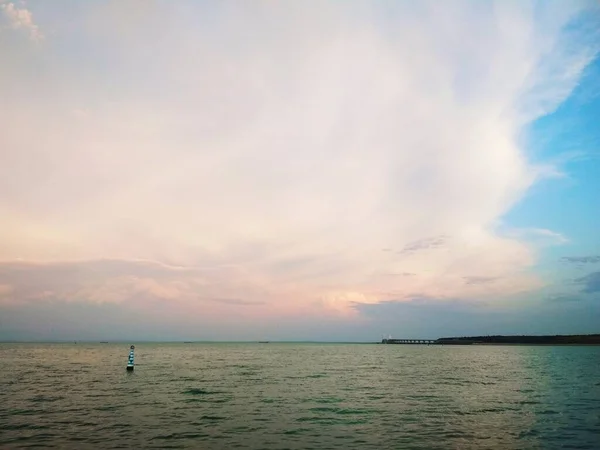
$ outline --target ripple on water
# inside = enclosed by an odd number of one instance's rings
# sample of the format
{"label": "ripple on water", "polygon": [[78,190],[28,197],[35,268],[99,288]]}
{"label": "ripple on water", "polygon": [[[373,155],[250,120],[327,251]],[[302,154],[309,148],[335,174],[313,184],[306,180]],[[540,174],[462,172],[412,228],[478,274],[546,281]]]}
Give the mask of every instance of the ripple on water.
{"label": "ripple on water", "polygon": [[283,433],[283,434],[288,435],[296,435],[306,433],[311,431],[311,429],[309,428],[295,428],[297,429],[285,430]]}
{"label": "ripple on water", "polygon": [[227,417],[208,415],[202,415],[204,416],[200,417],[200,420],[205,421],[213,422],[216,421],[223,421],[228,419]]}
{"label": "ripple on water", "polygon": [[320,397],[322,398],[317,398],[313,400],[311,400],[317,403],[329,404],[330,403],[339,403],[343,401],[343,399],[338,397]]}
{"label": "ripple on water", "polygon": [[223,392],[221,391],[212,391],[207,389],[199,388],[191,388],[182,392],[183,394],[187,394],[196,396],[209,395],[223,394]]}
{"label": "ripple on water", "polygon": [[358,409],[337,407],[314,407],[309,409],[309,411],[321,413],[332,413],[338,415],[356,415],[354,414],[366,415],[374,413],[374,411],[362,409]]}
{"label": "ripple on water", "polygon": [[352,425],[365,424],[368,422],[367,419],[348,418],[342,418],[323,416],[304,416],[297,419],[298,422],[306,422],[318,425]]}
{"label": "ripple on water", "polygon": [[211,436],[205,433],[191,432],[186,433],[174,433],[164,434],[158,435],[153,437],[152,440],[173,440],[188,439],[192,439],[206,437]]}

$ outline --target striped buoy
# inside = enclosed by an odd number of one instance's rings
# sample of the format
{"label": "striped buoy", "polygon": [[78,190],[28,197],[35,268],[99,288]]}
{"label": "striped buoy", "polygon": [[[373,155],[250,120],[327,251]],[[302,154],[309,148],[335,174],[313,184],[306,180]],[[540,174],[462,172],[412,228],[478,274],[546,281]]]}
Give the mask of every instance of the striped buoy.
{"label": "striped buoy", "polygon": [[130,348],[129,356],[128,360],[127,369],[129,371],[133,371],[134,369],[134,345],[131,345]]}

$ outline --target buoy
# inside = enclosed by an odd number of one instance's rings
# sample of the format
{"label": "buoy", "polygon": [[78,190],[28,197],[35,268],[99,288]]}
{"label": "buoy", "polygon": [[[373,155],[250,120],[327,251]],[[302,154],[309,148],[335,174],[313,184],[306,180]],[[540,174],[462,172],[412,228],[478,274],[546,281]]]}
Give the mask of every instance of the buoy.
{"label": "buoy", "polygon": [[134,345],[131,345],[129,355],[127,367],[126,366],[127,371],[133,371],[134,369]]}

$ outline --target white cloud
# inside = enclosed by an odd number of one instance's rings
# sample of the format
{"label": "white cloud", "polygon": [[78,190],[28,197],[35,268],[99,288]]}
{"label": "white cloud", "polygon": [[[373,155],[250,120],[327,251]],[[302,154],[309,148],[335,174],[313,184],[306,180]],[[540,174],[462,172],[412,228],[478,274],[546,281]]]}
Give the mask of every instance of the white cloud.
{"label": "white cloud", "polygon": [[9,21],[12,28],[26,30],[29,34],[30,38],[35,41],[39,40],[43,38],[38,26],[34,23],[31,11],[25,8],[19,8],[14,2],[0,2],[0,8],[5,16]]}
{"label": "white cloud", "polygon": [[[535,250],[520,238],[499,236],[494,223],[549,169],[532,165],[517,137],[526,123],[551,110],[570,93],[593,52],[589,46],[576,47],[578,37],[561,32],[581,5],[516,3],[421,2],[367,3],[278,4],[263,3],[219,5],[190,14],[201,5],[189,2],[144,16],[163,19],[158,29],[141,20],[124,21],[111,9],[88,9],[85,21],[70,10],[68,20],[87,24],[56,44],[52,58],[30,60],[37,78],[22,77],[22,65],[3,76],[8,80],[0,89],[11,102],[0,113],[7,130],[0,138],[4,166],[0,167],[1,259],[57,260],[107,258],[142,258],[195,267],[229,267],[225,282],[208,278],[201,289],[216,298],[239,298],[252,291],[252,301],[264,300],[285,311],[303,311],[317,304],[345,310],[352,301],[376,302],[392,293],[397,298],[413,294],[469,298],[508,295],[541,285],[527,270],[535,263]],[[403,254],[399,251],[412,242],[446,236],[443,245]],[[494,283],[466,283],[465,277],[489,277]],[[114,40],[111,24],[118,23],[119,46],[106,46]],[[410,277],[393,277],[389,273],[415,273]],[[115,284],[131,282],[126,273]],[[145,281],[142,289],[159,289]]]}
{"label": "white cloud", "polygon": [[542,228],[521,228],[519,229],[508,229],[504,230],[504,234],[507,236],[518,239],[526,239],[530,244],[539,246],[560,245],[570,242],[563,234],[550,230]]}

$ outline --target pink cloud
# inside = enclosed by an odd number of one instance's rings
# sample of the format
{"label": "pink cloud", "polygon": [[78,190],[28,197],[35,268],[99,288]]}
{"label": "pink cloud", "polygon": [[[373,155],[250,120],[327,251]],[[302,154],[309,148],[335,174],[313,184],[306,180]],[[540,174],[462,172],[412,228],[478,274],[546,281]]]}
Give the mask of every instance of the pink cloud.
{"label": "pink cloud", "polygon": [[11,25],[14,29],[24,29],[28,31],[31,39],[35,41],[39,40],[43,38],[38,26],[34,23],[31,11],[25,8],[20,8],[12,2],[0,4],[0,8],[9,21]]}

